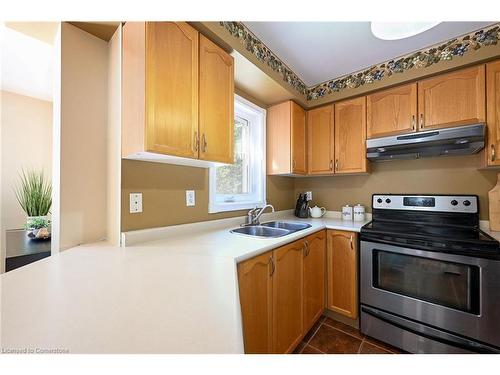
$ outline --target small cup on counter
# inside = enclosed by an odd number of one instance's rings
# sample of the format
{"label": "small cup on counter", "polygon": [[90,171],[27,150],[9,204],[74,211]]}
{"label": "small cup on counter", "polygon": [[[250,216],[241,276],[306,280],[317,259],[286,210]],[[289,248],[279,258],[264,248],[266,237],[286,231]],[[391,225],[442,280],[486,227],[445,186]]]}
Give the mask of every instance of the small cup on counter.
{"label": "small cup on counter", "polygon": [[365,220],[365,207],[362,205],[358,203],[353,209],[353,217],[354,221],[359,222],[361,222]]}
{"label": "small cup on counter", "polygon": [[342,207],[342,219],[346,221],[352,221],[353,219],[353,207],[352,207],[348,205]]}

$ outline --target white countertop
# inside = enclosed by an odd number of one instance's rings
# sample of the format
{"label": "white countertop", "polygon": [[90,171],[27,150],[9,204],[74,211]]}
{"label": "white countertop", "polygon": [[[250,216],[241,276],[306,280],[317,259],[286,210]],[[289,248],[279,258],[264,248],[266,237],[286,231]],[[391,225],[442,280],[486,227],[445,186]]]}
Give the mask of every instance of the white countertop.
{"label": "white countertop", "polygon": [[54,349],[67,350],[71,353],[244,353],[236,265],[240,261],[293,241],[323,228],[358,231],[364,223],[344,222],[338,218],[338,213],[329,213],[325,219],[297,219],[288,211],[265,215],[262,221],[281,219],[309,222],[313,227],[284,237],[271,239],[261,239],[232,234],[228,230],[239,225],[242,219],[238,218],[183,225],[128,233],[124,237],[128,247],[121,248],[98,245],[76,247],[0,276],[1,298],[1,348],[6,349]]}

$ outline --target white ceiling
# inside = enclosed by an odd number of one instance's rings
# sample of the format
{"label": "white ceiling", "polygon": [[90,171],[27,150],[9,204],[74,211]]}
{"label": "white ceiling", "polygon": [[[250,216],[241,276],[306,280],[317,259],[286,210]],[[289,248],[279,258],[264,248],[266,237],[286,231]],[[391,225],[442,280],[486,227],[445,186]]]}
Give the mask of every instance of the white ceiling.
{"label": "white ceiling", "polygon": [[1,36],[0,45],[1,54],[0,86],[2,90],[13,92],[18,94],[48,101],[52,101],[53,75],[55,53],[53,44],[46,43],[40,38],[36,38],[0,24],[0,32]]}
{"label": "white ceiling", "polygon": [[243,22],[247,27],[281,59],[309,86],[342,76],[412,52],[484,27],[495,22],[443,22],[431,29],[415,36],[399,40],[382,40],[377,38],[371,33],[370,22]]}

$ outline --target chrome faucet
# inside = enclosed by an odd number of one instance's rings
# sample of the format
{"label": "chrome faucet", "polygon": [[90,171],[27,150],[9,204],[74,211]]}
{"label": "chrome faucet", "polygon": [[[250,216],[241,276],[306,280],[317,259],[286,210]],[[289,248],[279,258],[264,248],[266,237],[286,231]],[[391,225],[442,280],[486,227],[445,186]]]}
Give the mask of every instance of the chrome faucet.
{"label": "chrome faucet", "polygon": [[260,217],[263,213],[266,208],[270,207],[273,213],[275,210],[273,206],[269,204],[268,204],[259,209],[256,207],[248,212],[247,217],[246,225],[258,225],[260,224],[259,219]]}

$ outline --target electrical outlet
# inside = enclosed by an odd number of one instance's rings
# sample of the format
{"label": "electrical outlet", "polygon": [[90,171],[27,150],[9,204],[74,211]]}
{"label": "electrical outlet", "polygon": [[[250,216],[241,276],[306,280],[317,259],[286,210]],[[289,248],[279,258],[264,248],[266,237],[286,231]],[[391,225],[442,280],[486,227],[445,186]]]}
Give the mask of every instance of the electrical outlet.
{"label": "electrical outlet", "polygon": [[186,190],[186,206],[195,206],[195,191],[193,190]]}
{"label": "electrical outlet", "polygon": [[307,191],[306,193],[306,197],[308,201],[312,201],[312,193],[311,191]]}
{"label": "electrical outlet", "polygon": [[142,193],[130,193],[130,213],[140,213],[143,211],[142,198]]}

